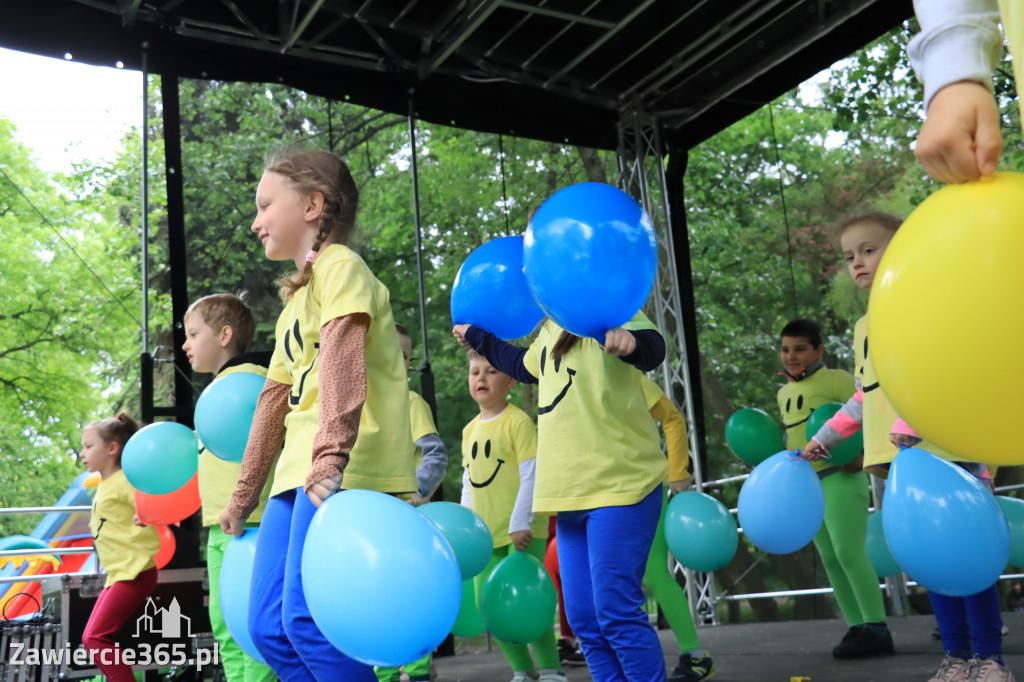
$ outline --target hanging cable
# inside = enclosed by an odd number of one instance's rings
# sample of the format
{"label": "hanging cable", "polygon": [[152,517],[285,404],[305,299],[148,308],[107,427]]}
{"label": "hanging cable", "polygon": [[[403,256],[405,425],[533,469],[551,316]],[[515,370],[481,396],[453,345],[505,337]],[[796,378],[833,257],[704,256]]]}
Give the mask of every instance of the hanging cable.
{"label": "hanging cable", "polygon": [[783,211],[789,267],[793,312],[793,317],[798,318],[798,311],[791,237],[790,232],[790,225],[785,197],[785,192],[783,178],[783,168],[779,151],[779,144],[775,127],[771,103],[767,104],[776,160],[780,198]]}
{"label": "hanging cable", "polygon": [[499,157],[502,193],[502,205],[505,221],[506,235],[511,236],[509,221],[508,201],[506,189],[506,179],[504,159],[503,140],[503,135],[498,133],[499,151]]}

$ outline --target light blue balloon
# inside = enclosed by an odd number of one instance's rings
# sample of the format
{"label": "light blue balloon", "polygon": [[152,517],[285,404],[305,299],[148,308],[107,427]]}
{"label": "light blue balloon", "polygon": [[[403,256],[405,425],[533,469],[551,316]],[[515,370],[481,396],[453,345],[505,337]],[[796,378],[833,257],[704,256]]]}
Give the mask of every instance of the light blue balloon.
{"label": "light blue balloon", "polygon": [[795,552],[810,543],[818,531],[824,518],[824,494],[819,478],[809,462],[790,451],[783,451],[773,455],[757,466],[743,484],[738,501],[738,515],[742,530],[756,547],[773,554],[785,554]]}
{"label": "light blue balloon", "polygon": [[883,529],[882,516],[881,512],[874,512],[869,515],[868,520],[866,539],[866,549],[867,555],[877,576],[882,578],[900,573],[901,569],[892,554],[886,542]]}
{"label": "light blue balloon", "polygon": [[198,441],[193,431],[184,425],[174,422],[157,422],[144,427],[135,433],[126,443],[122,453],[121,465],[125,475],[134,488],[150,495],[162,495],[174,492],[190,481],[196,473],[198,465]]}
{"label": "light blue balloon", "polygon": [[195,427],[204,447],[210,452],[221,459],[232,462],[242,462],[258,398],[265,384],[265,377],[249,372],[235,372],[217,379],[204,390],[197,401],[195,411]]}
{"label": "light blue balloon", "polygon": [[946,596],[960,597],[976,594],[994,584],[1007,564],[1010,551],[1010,531],[1006,520],[995,498],[981,482],[962,468],[922,449],[912,448],[900,452],[893,461],[887,482],[882,513],[884,531],[888,546],[900,567],[914,580],[927,589]]}
{"label": "light blue balloon", "polygon": [[220,594],[220,609],[226,625],[234,640],[244,652],[261,663],[267,663],[255,646],[248,630],[249,599],[258,529],[252,528],[245,531],[242,536],[234,538],[229,542],[224,554],[219,584]]}
{"label": "light blue balloon", "polygon": [[675,495],[668,503],[664,527],[666,542],[674,557],[685,567],[702,572],[713,572],[725,566],[734,556],[738,543],[738,535],[736,522],[725,506],[716,499],[707,494],[695,491],[684,491]]}
{"label": "light blue balloon", "polygon": [[451,295],[451,313],[454,324],[471,324],[482,328],[505,340],[520,338],[531,333],[544,316],[529,290],[523,270],[523,236],[508,236],[493,239],[479,246],[466,258],[455,277]]}
{"label": "light blue balloon", "polygon": [[302,581],[306,602],[317,626],[331,644],[353,659],[375,666],[398,666],[419,659],[437,647],[451,631],[459,612],[462,592],[461,574],[454,552],[437,527],[412,506],[390,495],[367,490],[345,490],[332,496],[316,511],[306,535],[301,564]]}
{"label": "light blue balloon", "polygon": [[451,546],[459,564],[462,579],[466,580],[479,574],[489,564],[493,551],[493,536],[483,519],[469,508],[456,503],[441,501],[429,503],[418,508],[420,512],[434,523]]}
{"label": "light blue balloon", "polygon": [[1010,550],[1009,563],[1015,566],[1024,567],[1024,500],[1015,497],[1003,496],[996,496],[996,500],[1004,514],[1008,522],[1010,534]]}
{"label": "light blue balloon", "polygon": [[614,186],[598,183],[581,183],[560,190],[545,201],[531,219],[524,241],[524,260],[526,279],[532,294],[546,314],[567,331],[582,337],[591,337],[603,342],[605,332],[628,321],[643,307],[651,292],[657,267],[657,246],[651,221],[636,200]]}

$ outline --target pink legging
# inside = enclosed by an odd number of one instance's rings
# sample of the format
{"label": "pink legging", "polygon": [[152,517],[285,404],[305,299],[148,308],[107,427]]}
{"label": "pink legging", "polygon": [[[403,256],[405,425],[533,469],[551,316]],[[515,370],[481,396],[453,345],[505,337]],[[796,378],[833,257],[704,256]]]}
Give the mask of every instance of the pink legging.
{"label": "pink legging", "polygon": [[93,655],[95,664],[110,682],[134,682],[135,678],[131,667],[120,662],[120,652],[114,638],[135,611],[152,593],[157,581],[157,568],[151,568],[141,573],[132,581],[119,581],[103,589],[94,606],[82,637],[84,647]]}

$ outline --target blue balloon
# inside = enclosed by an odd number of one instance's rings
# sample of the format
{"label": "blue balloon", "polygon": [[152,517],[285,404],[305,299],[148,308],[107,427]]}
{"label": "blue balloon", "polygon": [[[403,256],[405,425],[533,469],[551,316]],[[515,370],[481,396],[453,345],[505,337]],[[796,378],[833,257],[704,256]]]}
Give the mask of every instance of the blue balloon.
{"label": "blue balloon", "polygon": [[162,495],[174,492],[189,482],[196,473],[198,466],[198,441],[193,431],[184,425],[174,422],[157,422],[144,427],[135,433],[124,446],[121,459],[121,465],[125,475],[134,488],[150,495]]}
{"label": "blue balloon", "polygon": [[429,503],[420,507],[420,512],[434,523],[451,546],[459,564],[462,579],[466,580],[475,576],[485,569],[493,554],[493,536],[483,519],[470,508],[451,502],[440,501]]}
{"label": "blue balloon", "polygon": [[204,447],[215,456],[230,462],[242,462],[258,398],[266,382],[265,377],[249,372],[234,372],[212,382],[199,397],[195,410],[195,427]]}
{"label": "blue balloon", "polygon": [[738,503],[738,515],[742,530],[756,547],[773,554],[785,554],[797,551],[810,543],[818,531],[824,518],[824,493],[819,479],[811,464],[791,451],[782,451],[770,457],[756,467],[741,487]]}
{"label": "blue balloon", "polygon": [[903,571],[925,588],[946,596],[960,597],[976,594],[994,584],[1007,564],[1010,551],[1010,534],[1007,522],[995,498],[981,482],[962,468],[922,449],[912,448],[900,452],[893,461],[887,482],[882,513],[885,536],[890,550]]}
{"label": "blue balloon", "polygon": [[605,332],[628,321],[643,307],[651,292],[657,268],[657,246],[651,221],[636,200],[617,188],[599,183],[581,183],[561,190],[546,200],[535,213],[525,235],[524,262],[528,286],[542,309],[561,327],[578,336],[595,338],[603,342]]}
{"label": "blue balloon", "polygon": [[523,272],[523,236],[508,236],[493,239],[476,248],[465,260],[456,275],[451,294],[451,313],[454,324],[471,324],[485,329],[506,340],[520,338],[531,333],[544,316],[529,290]]}
{"label": "blue balloon", "polygon": [[874,512],[869,515],[868,520],[866,539],[866,553],[877,576],[881,578],[900,573],[901,569],[892,554],[887,544],[883,531],[882,516],[881,512]]}
{"label": "blue balloon", "polygon": [[666,542],[673,555],[683,566],[700,572],[713,572],[723,567],[731,561],[737,548],[738,536],[736,522],[723,504],[709,495],[695,491],[683,491],[674,496],[667,506],[664,528]]}
{"label": "blue balloon", "polygon": [[307,533],[301,563],[302,582],[307,604],[317,626],[331,644],[354,660],[377,666],[398,666],[419,659],[437,647],[451,631],[460,610],[462,578],[454,552],[437,527],[413,507],[393,496],[368,490],[346,490],[332,496],[316,511]]}
{"label": "blue balloon", "polygon": [[267,663],[255,646],[248,630],[249,599],[258,529],[253,528],[245,531],[242,536],[234,538],[229,542],[224,554],[219,583],[220,595],[220,608],[225,624],[235,641],[244,652],[261,663]]}

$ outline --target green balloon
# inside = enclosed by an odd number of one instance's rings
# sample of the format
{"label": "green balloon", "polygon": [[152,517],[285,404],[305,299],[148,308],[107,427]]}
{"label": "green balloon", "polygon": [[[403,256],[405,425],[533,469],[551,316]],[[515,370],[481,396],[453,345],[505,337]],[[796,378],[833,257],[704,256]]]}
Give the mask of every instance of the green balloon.
{"label": "green balloon", "polygon": [[556,596],[552,580],[541,562],[526,552],[514,552],[497,564],[482,586],[479,607],[484,622],[495,637],[514,644],[529,644],[537,640],[548,629],[552,629],[556,605]]}
{"label": "green balloon", "polygon": [[[859,430],[830,451],[831,459],[826,461],[833,466],[842,466],[851,462],[858,457],[863,450],[863,430]],[[842,408],[842,403],[827,403],[813,410],[807,421],[806,434],[809,442],[815,436],[822,426]]]}
{"label": "green balloon", "polygon": [[883,531],[881,513],[876,511],[869,515],[868,520],[866,539],[866,553],[877,576],[881,578],[900,573],[901,569],[889,549]]}
{"label": "green balloon", "polygon": [[1010,549],[1009,564],[1020,567],[1024,567],[1024,500],[1018,498],[1000,495],[995,497],[1008,522],[1010,534]]}
{"label": "green balloon", "polygon": [[483,633],[486,628],[476,604],[476,598],[473,578],[462,581],[462,599],[460,609],[452,629],[452,634],[461,637],[473,637]]}
{"label": "green balloon", "polygon": [[764,411],[754,408],[742,408],[730,417],[725,428],[726,441],[731,450],[743,461],[754,466],[783,449],[783,444],[780,429],[774,420]]}

